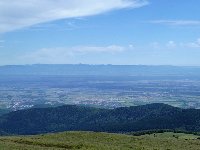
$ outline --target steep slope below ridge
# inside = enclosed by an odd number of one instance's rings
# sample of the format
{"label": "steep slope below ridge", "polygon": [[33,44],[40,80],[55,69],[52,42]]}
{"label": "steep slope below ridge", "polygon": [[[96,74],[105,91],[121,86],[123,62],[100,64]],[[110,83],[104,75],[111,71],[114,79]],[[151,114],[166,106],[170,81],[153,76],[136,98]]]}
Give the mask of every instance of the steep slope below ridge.
{"label": "steep slope below ridge", "polygon": [[82,131],[115,132],[126,132],[147,130],[158,129],[179,129],[189,131],[193,131],[197,132],[200,131],[200,110],[190,109],[182,109],[163,104],[151,104],[147,105],[112,109],[102,109],[87,107],[71,105],[62,106],[54,108],[37,108],[13,112],[3,115],[0,119],[0,129],[2,133],[13,134],[34,134],[51,132],[70,131]]}

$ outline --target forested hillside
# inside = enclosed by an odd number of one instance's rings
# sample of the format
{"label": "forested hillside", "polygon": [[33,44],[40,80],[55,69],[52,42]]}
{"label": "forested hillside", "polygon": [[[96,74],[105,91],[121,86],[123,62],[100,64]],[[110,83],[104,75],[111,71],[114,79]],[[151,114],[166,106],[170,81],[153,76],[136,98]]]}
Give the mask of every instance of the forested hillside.
{"label": "forested hillside", "polygon": [[147,130],[158,129],[176,129],[190,131],[200,131],[200,110],[190,109],[182,109],[163,104],[149,104],[149,105],[111,109],[101,109],[88,107],[67,105],[54,108],[37,108],[13,112],[3,115],[0,119],[0,128],[2,134],[34,134],[51,132],[68,131],[74,130],[81,131],[92,131],[115,132],[126,132]]}

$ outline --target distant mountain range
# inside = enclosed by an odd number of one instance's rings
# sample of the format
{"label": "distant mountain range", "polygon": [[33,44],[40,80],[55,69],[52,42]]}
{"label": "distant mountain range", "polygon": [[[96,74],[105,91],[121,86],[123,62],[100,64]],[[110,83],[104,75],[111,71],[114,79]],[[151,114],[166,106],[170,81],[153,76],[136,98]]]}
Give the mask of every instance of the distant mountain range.
{"label": "distant mountain range", "polygon": [[86,65],[82,64],[72,65],[55,65],[51,64],[47,65],[38,64],[36,65],[16,65],[4,66],[0,66],[0,75],[95,75],[116,76],[139,76],[144,75],[142,76],[169,75],[176,75],[180,76],[185,75],[200,75],[200,67],[188,67],[166,66],[154,66],[132,65]]}
{"label": "distant mountain range", "polygon": [[78,106],[69,105],[52,108],[36,108],[18,111],[9,113],[4,115],[0,117],[0,128],[1,134],[35,134],[51,132],[70,131],[86,131],[121,132],[126,132],[147,130],[164,129],[176,129],[188,131],[200,132],[200,110],[190,109],[182,109],[163,104],[150,104],[148,105],[138,106],[113,109],[101,109],[88,107]]}

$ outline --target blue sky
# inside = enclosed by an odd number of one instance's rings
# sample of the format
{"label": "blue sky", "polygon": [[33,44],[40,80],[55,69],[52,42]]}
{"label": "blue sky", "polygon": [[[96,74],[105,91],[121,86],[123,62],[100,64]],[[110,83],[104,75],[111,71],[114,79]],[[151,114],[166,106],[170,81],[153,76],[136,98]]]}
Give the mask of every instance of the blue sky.
{"label": "blue sky", "polygon": [[196,0],[84,0],[57,0],[55,3],[54,0],[31,0],[27,2],[26,0],[15,0],[15,3],[11,0],[0,0],[0,65],[21,64],[75,64],[79,63],[90,64],[122,64],[137,65],[141,64],[146,65],[183,65],[200,66],[200,1]]}

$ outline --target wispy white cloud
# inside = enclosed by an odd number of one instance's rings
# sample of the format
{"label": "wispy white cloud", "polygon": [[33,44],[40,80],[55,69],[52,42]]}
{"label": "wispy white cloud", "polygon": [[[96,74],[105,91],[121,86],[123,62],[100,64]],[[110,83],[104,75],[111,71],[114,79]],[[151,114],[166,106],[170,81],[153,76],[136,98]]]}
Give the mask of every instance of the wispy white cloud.
{"label": "wispy white cloud", "polygon": [[166,45],[168,48],[175,48],[177,45],[175,41],[168,41]]}
{"label": "wispy white cloud", "polygon": [[167,41],[169,42],[162,43],[156,42],[150,43],[150,45],[149,45],[152,49],[165,50],[173,49],[176,50],[187,49],[185,50],[189,49],[187,50],[195,49],[199,49],[200,47],[200,39],[199,37],[196,41],[188,42],[179,42],[171,40]]}
{"label": "wispy white cloud", "polygon": [[78,53],[92,53],[96,52],[94,53],[99,52],[97,53],[101,52],[110,53],[122,52],[126,50],[126,48],[121,46],[115,45],[112,45],[104,47],[90,46],[83,46],[75,47],[71,48],[72,51]]}
{"label": "wispy white cloud", "polygon": [[196,40],[197,41],[185,43],[181,43],[181,46],[191,48],[200,48],[200,38]]}
{"label": "wispy white cloud", "polygon": [[130,8],[136,8],[141,7],[148,4],[148,0],[55,0],[13,0],[0,0],[0,33],[10,31],[17,29],[30,26],[37,24],[56,20],[68,18],[72,18],[88,16],[100,14],[109,11],[117,9]]}
{"label": "wispy white cloud", "polygon": [[0,40],[0,48],[3,48],[5,46],[2,44],[6,42],[4,40]]}
{"label": "wispy white cloud", "polygon": [[153,42],[149,44],[149,48],[150,47],[154,49],[159,49],[160,47],[160,43],[158,42]]}
{"label": "wispy white cloud", "polygon": [[110,45],[106,46],[84,46],[66,47],[50,48],[46,48],[40,49],[36,51],[29,53],[25,54],[24,56],[20,56],[20,59],[22,59],[32,63],[67,63],[69,59],[79,56],[84,56],[90,54],[96,54],[94,55],[103,54],[110,54],[112,55],[117,53],[121,53],[125,51],[134,49],[133,46],[134,45],[125,46],[113,45]]}
{"label": "wispy white cloud", "polygon": [[149,23],[157,24],[161,24],[175,26],[199,26],[200,24],[200,20],[152,20],[154,21],[149,21]]}
{"label": "wispy white cloud", "polygon": [[70,20],[61,21],[63,22],[58,24],[55,22],[50,22],[52,23],[46,22],[48,23],[37,24],[32,26],[28,28],[26,28],[26,30],[30,30],[39,31],[47,30],[51,29],[49,30],[60,31],[69,30],[73,30],[81,28],[81,27],[76,24],[76,20],[75,19],[73,20],[68,21]]}
{"label": "wispy white cloud", "polygon": [[99,46],[82,46],[66,47],[44,48],[31,52],[26,52],[28,53],[19,56],[17,60],[23,60],[24,62],[31,63],[52,63],[50,64],[57,63],[70,63],[72,59],[73,60],[72,62],[76,61],[77,62],[79,58],[87,58],[88,56],[98,58],[98,56],[107,56],[118,57],[125,54],[125,55],[129,54],[131,55],[135,53],[147,55],[155,55],[159,54],[164,53],[168,54],[168,52],[187,51],[193,50],[200,49],[200,39],[195,40],[197,41],[191,42],[178,42],[174,40],[170,40],[162,43],[160,42],[153,42],[148,45],[149,44],[144,44],[144,46],[134,45],[131,44],[126,46],[117,45]]}

